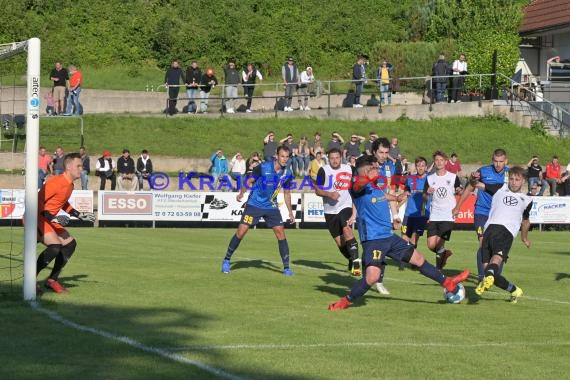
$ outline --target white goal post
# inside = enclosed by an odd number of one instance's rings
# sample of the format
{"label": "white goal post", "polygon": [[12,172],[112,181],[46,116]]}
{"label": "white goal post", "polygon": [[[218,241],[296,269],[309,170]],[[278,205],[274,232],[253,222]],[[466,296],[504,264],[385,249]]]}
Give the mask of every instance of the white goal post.
{"label": "white goal post", "polygon": [[27,52],[27,69],[26,80],[27,84],[26,109],[26,125],[25,184],[25,204],[24,251],[23,296],[25,301],[33,301],[36,297],[36,252],[37,242],[38,176],[39,127],[40,109],[40,61],[41,43],[39,38],[32,38],[26,41],[16,42],[0,45],[0,58],[4,59],[23,52]]}

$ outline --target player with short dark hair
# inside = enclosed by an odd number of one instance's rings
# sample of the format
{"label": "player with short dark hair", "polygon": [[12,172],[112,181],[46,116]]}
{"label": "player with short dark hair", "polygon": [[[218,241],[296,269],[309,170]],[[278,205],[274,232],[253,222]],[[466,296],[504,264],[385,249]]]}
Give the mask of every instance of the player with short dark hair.
{"label": "player with short dark hair", "polygon": [[532,207],[532,197],[524,194],[522,188],[526,178],[526,174],[523,168],[516,166],[509,170],[507,184],[496,184],[492,185],[479,182],[475,184],[478,189],[492,195],[492,201],[488,219],[484,227],[481,247],[483,264],[485,269],[485,276],[475,289],[476,294],[480,295],[494,285],[511,293],[511,302],[515,303],[523,294],[522,289],[511,283],[502,276],[502,265],[507,262],[512,244],[518,233],[519,228],[521,228],[521,238],[526,247],[530,248],[531,243],[528,239],[528,232],[530,227],[529,214]]}
{"label": "player with short dark hair", "polygon": [[[86,213],[75,210],[68,202],[74,188],[74,181],[80,178],[83,167],[83,163],[79,153],[71,153],[66,155],[63,161],[64,170],[62,174],[50,177],[38,193],[38,241],[45,245],[46,249],[37,258],[37,274],[51,263],[55,259],[54,267],[45,283],[45,287],[51,289],[57,293],[62,293],[68,290],[57,281],[62,270],[73,254],[77,244],[75,239],[64,227],[69,223],[70,219],[67,215],[57,215],[61,210],[78,219],[92,222],[96,221],[93,213]],[[38,293],[41,294],[41,290],[38,286]]]}
{"label": "player with short dark hair", "polygon": [[361,273],[361,263],[358,252],[358,243],[354,236],[353,229],[353,225],[356,219],[356,211],[353,207],[350,195],[350,183],[352,175],[352,170],[350,166],[346,164],[342,164],[342,152],[337,148],[333,148],[328,152],[329,163],[320,168],[318,172],[315,186],[315,194],[323,198],[324,215],[328,229],[338,248],[344,257],[348,259],[348,267],[354,276],[359,276]]}
{"label": "player with short dark hair", "polygon": [[435,173],[428,175],[424,188],[424,197],[431,200],[430,209],[430,218],[427,228],[427,242],[428,248],[436,254],[436,267],[441,270],[445,267],[448,259],[453,253],[449,250],[445,248],[445,242],[449,241],[454,225],[454,218],[452,211],[456,205],[456,201],[455,194],[461,189],[461,184],[457,175],[446,170],[446,165],[448,158],[444,152],[440,151],[436,151],[433,156],[434,165],[436,169]]}
{"label": "player with short dark hair", "polygon": [[421,274],[439,283],[449,292],[456,292],[459,283],[465,280],[469,275],[468,269],[453,277],[447,277],[426,260],[422,254],[408,242],[392,233],[392,227],[400,228],[399,219],[392,220],[391,214],[396,212],[395,202],[400,201],[402,197],[389,194],[386,188],[377,185],[378,170],[376,158],[369,156],[361,156],[357,161],[356,166],[358,174],[354,177],[351,191],[351,195],[358,214],[358,228],[363,249],[362,262],[366,274],[355,283],[347,296],[336,302],[329,305],[328,310],[339,310],[347,308],[357,299],[365,294],[380,277],[385,256],[417,266]]}
{"label": "player with short dark hair", "polygon": [[406,178],[404,194],[407,200],[402,228],[402,238],[412,244],[417,248],[417,243],[419,239],[423,234],[430,215],[430,207],[429,198],[425,199],[423,192],[427,178],[427,159],[419,155],[415,160],[416,173]]}
{"label": "player with short dark hair", "polygon": [[[379,175],[377,183],[379,187],[385,187],[387,192],[390,192],[392,184],[392,178],[395,174],[395,165],[389,158],[389,153],[391,146],[390,141],[385,137],[380,137],[372,142],[371,149],[373,155],[376,159],[378,164],[378,175]],[[386,264],[385,262],[382,263],[381,274],[378,282],[376,285],[376,290],[380,293],[386,295],[391,294],[385,286],[383,282]],[[398,214],[394,214],[394,218],[400,221]]]}
{"label": "player with short dark hair", "polygon": [[[507,182],[508,174],[508,158],[505,149],[498,148],[493,152],[491,165],[487,165],[480,168],[471,174],[470,181],[466,186],[458,202],[453,211],[454,216],[458,215],[460,208],[463,203],[475,189],[474,182],[480,181],[485,184],[492,185],[503,184]],[[484,227],[488,218],[491,206],[492,197],[488,192],[482,191],[478,191],[474,211],[474,226],[479,242],[477,253],[478,282],[482,282],[484,275],[484,271],[482,257],[481,244]]]}
{"label": "player with short dark hair", "polygon": [[291,183],[294,178],[291,172],[287,167],[290,151],[287,146],[279,146],[276,153],[278,157],[274,160],[266,161],[254,168],[251,176],[247,177],[246,185],[242,187],[236,198],[238,202],[242,201],[245,191],[251,189],[238,229],[230,242],[222,266],[222,273],[230,274],[230,259],[247,233],[250,227],[257,225],[260,218],[264,219],[268,227],[272,228],[278,241],[279,252],[284,266],[283,274],[287,276],[293,276],[289,263],[289,249],[280,212],[278,207],[277,196],[280,190],[283,189],[285,203],[288,210],[290,223],[294,223],[295,219],[291,203]]}

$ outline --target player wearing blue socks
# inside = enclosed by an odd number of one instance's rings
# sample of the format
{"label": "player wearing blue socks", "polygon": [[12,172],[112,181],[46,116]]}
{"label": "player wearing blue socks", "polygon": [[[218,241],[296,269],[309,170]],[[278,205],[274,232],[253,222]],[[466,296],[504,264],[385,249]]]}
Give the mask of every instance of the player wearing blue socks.
{"label": "player wearing blue socks", "polygon": [[295,221],[291,203],[291,183],[294,178],[291,171],[286,168],[290,153],[289,147],[281,146],[277,150],[277,158],[263,163],[254,168],[251,176],[247,178],[246,186],[242,186],[236,200],[241,203],[246,190],[251,189],[238,229],[230,241],[222,266],[221,271],[226,274],[230,273],[230,259],[250,228],[258,223],[260,218],[263,217],[268,227],[272,228],[278,241],[278,246],[284,269],[283,274],[291,277],[293,273],[290,268],[289,247],[286,239],[284,226],[278,206],[277,197],[279,191],[283,189],[285,203],[288,210],[290,224]]}
{"label": "player wearing blue socks", "polygon": [[[362,156],[356,162],[357,174],[353,179],[351,194],[353,201],[358,213],[358,228],[363,249],[362,260],[366,275],[355,283],[347,296],[336,302],[329,305],[328,310],[339,310],[347,308],[357,299],[365,294],[373,284],[379,280],[383,261],[386,256],[417,266],[421,274],[439,283],[450,292],[456,291],[457,285],[469,276],[468,269],[453,277],[447,277],[426,260],[423,255],[408,242],[393,234],[391,211],[395,214],[395,202],[400,201],[402,197],[389,194],[386,188],[378,186],[378,162],[373,156]],[[399,228],[400,222],[396,217],[393,226]]]}

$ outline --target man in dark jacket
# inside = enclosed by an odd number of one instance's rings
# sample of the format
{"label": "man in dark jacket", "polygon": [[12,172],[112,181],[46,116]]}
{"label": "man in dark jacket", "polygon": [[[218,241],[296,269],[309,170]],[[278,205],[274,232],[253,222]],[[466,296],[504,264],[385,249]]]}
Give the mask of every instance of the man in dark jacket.
{"label": "man in dark jacket", "polygon": [[152,162],[146,149],[143,149],[141,155],[137,161],[137,166],[138,188],[139,190],[143,190],[143,185],[144,181],[148,179],[153,171],[153,167]]}
{"label": "man in dark jacket", "polygon": [[118,186],[118,190],[124,190],[133,191],[137,189],[138,182],[135,178],[135,165],[134,160],[130,157],[130,153],[128,149],[124,149],[122,156],[118,158],[117,163],[117,171],[119,174]]}
{"label": "man in dark jacket", "polygon": [[201,78],[200,96],[202,100],[201,99],[200,109],[202,113],[207,113],[208,105],[208,100],[210,93],[211,89],[218,84],[218,81],[214,74],[214,69],[208,68]]}
{"label": "man in dark jacket", "polygon": [[433,83],[435,84],[436,96],[436,103],[444,103],[444,95],[446,91],[447,83],[449,78],[447,77],[450,73],[449,65],[445,60],[444,55],[440,55],[438,61],[434,64],[432,69]]}
{"label": "man in dark jacket", "polygon": [[202,73],[198,65],[197,61],[192,61],[191,65],[187,68],[186,73],[186,89],[188,100],[188,113],[194,113],[196,109],[196,105],[195,100],[196,96],[199,91],[199,88],[202,76]]}
{"label": "man in dark jacket", "polygon": [[177,112],[176,105],[181,83],[185,83],[184,73],[179,66],[179,62],[176,60],[172,62],[172,63],[170,68],[166,71],[164,82],[168,90],[168,114],[172,116]]}

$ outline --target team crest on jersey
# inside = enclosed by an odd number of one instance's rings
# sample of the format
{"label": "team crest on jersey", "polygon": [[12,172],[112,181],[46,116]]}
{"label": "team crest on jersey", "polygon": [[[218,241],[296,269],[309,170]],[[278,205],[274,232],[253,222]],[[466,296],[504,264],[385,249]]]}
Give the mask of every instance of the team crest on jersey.
{"label": "team crest on jersey", "polygon": [[513,196],[508,195],[503,198],[503,204],[507,206],[513,206],[511,207],[517,206],[519,201],[518,200],[517,198]]}
{"label": "team crest on jersey", "polygon": [[441,187],[436,189],[436,195],[440,198],[445,198],[447,195],[447,189],[445,187]]}
{"label": "team crest on jersey", "polygon": [[338,191],[343,190],[348,190],[350,186],[349,187],[350,183],[349,182],[341,181],[334,181],[333,186],[334,189]]}
{"label": "team crest on jersey", "polygon": [[377,198],[373,197],[372,199],[371,197],[371,202],[374,203],[378,202],[377,201]]}

